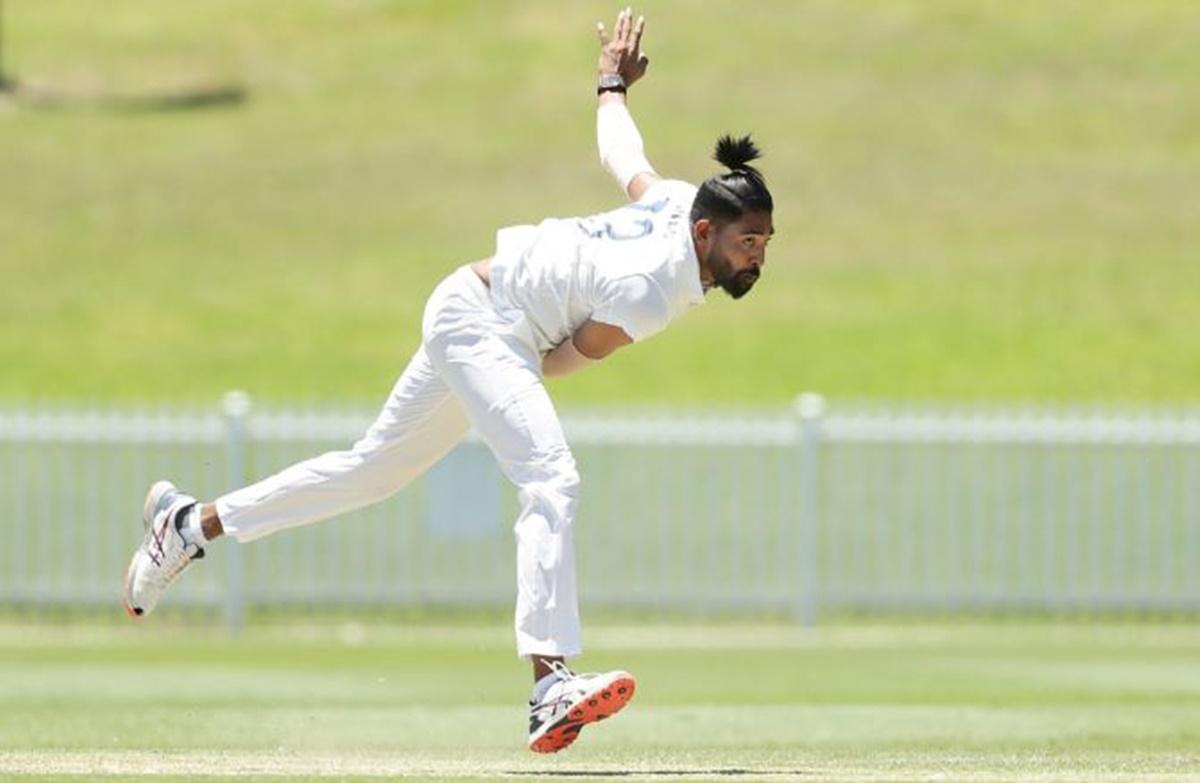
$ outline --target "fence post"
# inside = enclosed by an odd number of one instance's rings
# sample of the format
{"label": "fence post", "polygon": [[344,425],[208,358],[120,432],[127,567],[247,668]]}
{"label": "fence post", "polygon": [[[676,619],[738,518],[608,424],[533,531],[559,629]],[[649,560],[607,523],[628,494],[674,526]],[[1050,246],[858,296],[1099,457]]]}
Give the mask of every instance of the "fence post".
{"label": "fence post", "polygon": [[[224,396],[222,408],[225,417],[227,440],[228,490],[243,486],[246,480],[246,447],[247,435],[246,420],[251,408],[251,398],[243,391],[230,391]],[[224,618],[228,630],[236,632],[242,627],[245,614],[245,588],[243,551],[240,545],[225,546],[224,554],[227,564],[225,591]]]}
{"label": "fence post", "polygon": [[816,393],[803,393],[796,398],[793,408],[798,422],[797,431],[799,446],[798,506],[797,510],[799,551],[797,560],[799,571],[798,615],[804,627],[814,627],[818,614],[819,590],[817,549],[818,541],[818,506],[817,499],[821,421],[825,408],[825,399]]}

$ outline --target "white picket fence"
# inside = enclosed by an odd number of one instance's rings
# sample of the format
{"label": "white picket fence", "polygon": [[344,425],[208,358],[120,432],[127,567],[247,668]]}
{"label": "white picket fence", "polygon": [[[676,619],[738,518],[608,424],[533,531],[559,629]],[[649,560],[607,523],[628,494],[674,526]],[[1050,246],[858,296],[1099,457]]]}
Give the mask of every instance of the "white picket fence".
{"label": "white picket fence", "polygon": [[[1000,610],[1196,612],[1200,603],[1200,411],[831,405],[805,394],[791,410],[627,413],[568,411],[562,418],[584,477],[577,540],[584,607],[641,607],[671,610],[784,610],[809,623],[828,610]],[[122,571],[140,536],[140,502],[148,484],[164,476],[206,499],[298,460],[354,441],[373,417],[372,409],[251,409],[243,395],[231,394],[222,410],[0,408],[0,602],[9,607],[54,605],[115,610]],[[377,507],[246,545],[220,541],[171,597],[171,606],[220,608],[235,626],[249,607],[507,606],[514,595],[514,554],[509,529],[516,499],[481,443],[470,438],[424,478]]]}

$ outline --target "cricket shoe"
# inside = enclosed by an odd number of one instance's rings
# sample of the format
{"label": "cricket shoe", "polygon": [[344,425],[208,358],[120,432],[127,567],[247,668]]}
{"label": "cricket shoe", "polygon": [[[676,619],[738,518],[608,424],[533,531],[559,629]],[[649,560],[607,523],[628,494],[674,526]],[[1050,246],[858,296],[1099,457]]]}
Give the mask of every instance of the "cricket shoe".
{"label": "cricket shoe", "polygon": [[585,725],[608,718],[622,709],[632,697],[636,686],[634,677],[626,671],[616,671],[600,674],[574,674],[563,664],[555,662],[553,672],[558,679],[549,687],[540,701],[530,703],[530,725],[529,748],[538,753],[556,753],[573,743]]}
{"label": "cricket shoe", "polygon": [[165,591],[193,561],[204,557],[204,550],[198,546],[186,543],[178,528],[186,511],[196,504],[196,499],[181,492],[169,481],[159,481],[149,489],[144,503],[143,514],[144,539],[133,556],[127,571],[123,592],[123,604],[129,616],[137,618],[151,613]]}

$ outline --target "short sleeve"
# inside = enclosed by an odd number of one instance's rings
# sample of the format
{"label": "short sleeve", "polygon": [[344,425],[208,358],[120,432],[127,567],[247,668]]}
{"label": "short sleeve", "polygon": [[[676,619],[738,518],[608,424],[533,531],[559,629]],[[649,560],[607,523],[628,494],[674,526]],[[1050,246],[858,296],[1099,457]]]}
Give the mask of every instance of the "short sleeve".
{"label": "short sleeve", "polygon": [[635,342],[641,341],[663,330],[668,324],[671,316],[669,303],[657,284],[651,278],[641,275],[630,275],[614,281],[604,300],[591,314],[592,320],[620,327]]}
{"label": "short sleeve", "polygon": [[637,203],[646,203],[653,202],[666,198],[682,205],[684,209],[690,211],[697,191],[696,187],[685,181],[672,179],[660,179],[645,191]]}

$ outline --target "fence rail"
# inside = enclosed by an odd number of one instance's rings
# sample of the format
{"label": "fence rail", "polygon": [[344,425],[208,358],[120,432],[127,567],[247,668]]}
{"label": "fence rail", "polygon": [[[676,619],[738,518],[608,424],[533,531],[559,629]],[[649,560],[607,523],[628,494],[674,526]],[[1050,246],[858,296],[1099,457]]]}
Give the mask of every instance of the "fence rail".
{"label": "fence rail", "polygon": [[[577,536],[583,601],[588,606],[694,609],[751,608],[790,611],[810,623],[824,610],[997,609],[1164,611],[1200,611],[1200,411],[824,405],[820,398],[805,394],[791,410],[744,412],[567,412],[563,421],[584,476]],[[245,398],[233,393],[222,410],[88,410],[0,408],[0,602],[110,606],[129,552],[139,539],[140,496],[154,479],[165,476],[206,498],[324,450],[344,447],[362,432],[375,412],[364,409],[251,409]],[[220,608],[233,625],[250,606],[508,604],[513,596],[514,564],[509,533],[516,501],[482,444],[470,437],[422,479],[380,505],[247,546],[219,543],[210,559],[188,575],[173,604]]]}

